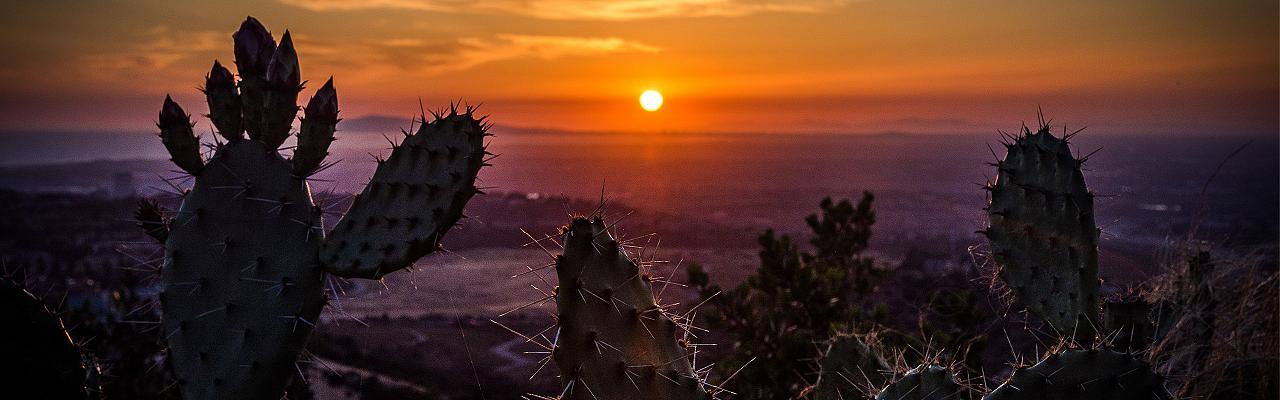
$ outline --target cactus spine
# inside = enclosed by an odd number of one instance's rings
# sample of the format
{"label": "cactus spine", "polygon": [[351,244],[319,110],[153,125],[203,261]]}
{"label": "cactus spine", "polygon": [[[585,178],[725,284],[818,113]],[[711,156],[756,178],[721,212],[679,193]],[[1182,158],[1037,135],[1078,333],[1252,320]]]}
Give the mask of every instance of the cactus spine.
{"label": "cactus spine", "polygon": [[987,209],[990,226],[981,232],[989,238],[999,276],[1033,313],[1041,317],[1061,333],[1087,342],[1092,340],[1098,307],[1097,248],[1098,232],[1093,213],[1093,194],[1088,191],[1080,168],[1084,160],[1073,157],[1066,137],[1058,138],[1051,133],[1049,125],[1042,121],[1041,126],[1035,133],[1026,128],[1005,145],[1007,152],[1004,158],[996,162],[997,178],[987,186],[991,196]]}
{"label": "cactus spine", "polygon": [[210,160],[202,160],[189,116],[170,98],[166,98],[159,120],[161,136],[175,163],[196,178],[172,222],[152,203],[142,203],[138,211],[139,226],[164,243],[163,291],[160,296],[169,357],[184,399],[277,399],[281,394],[326,299],[323,288],[325,270],[345,277],[376,277],[405,267],[437,248],[439,239],[457,222],[467,201],[479,191],[473,186],[485,154],[483,140],[487,126],[467,108],[460,114],[457,108],[426,123],[394,149],[329,240],[324,237],[321,210],[314,205],[306,179],[322,165],[339,119],[336,92],[331,79],[313,96],[305,110],[298,146],[290,160],[278,152],[297,113],[296,99],[301,87],[297,56],[287,31],[278,46],[266,28],[250,16],[234,36],[239,85],[216,61],[204,88],[212,122],[228,143],[217,145]]}
{"label": "cactus spine", "polygon": [[556,260],[555,266],[559,284],[555,294],[559,329],[552,357],[560,369],[565,388],[561,399],[617,399],[621,400],[702,399],[710,398],[691,365],[688,351],[675,336],[685,330],[655,302],[649,276],[610,234],[599,216],[592,219],[577,217],[561,230],[564,252]]}

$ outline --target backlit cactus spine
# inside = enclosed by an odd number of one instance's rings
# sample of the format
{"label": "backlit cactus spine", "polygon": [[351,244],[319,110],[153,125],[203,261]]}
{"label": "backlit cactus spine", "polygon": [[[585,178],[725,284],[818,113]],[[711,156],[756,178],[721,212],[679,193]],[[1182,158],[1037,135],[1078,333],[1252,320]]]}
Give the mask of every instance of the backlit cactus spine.
{"label": "backlit cactus spine", "polygon": [[1031,311],[1042,318],[1061,334],[1085,342],[1091,342],[1096,330],[1099,293],[1097,244],[1099,232],[1094,220],[1093,205],[1094,195],[1087,189],[1081,169],[1084,161],[1073,156],[1066,136],[1060,138],[1053,135],[1048,124],[1042,120],[1040,128],[1034,132],[1027,128],[1007,142],[1005,157],[995,162],[997,173],[995,180],[985,187],[990,192],[988,208],[989,226],[980,232],[989,239],[993,258],[998,268],[998,276]]}
{"label": "backlit cactus spine", "polygon": [[249,17],[234,36],[239,83],[216,61],[203,87],[214,127],[227,142],[217,144],[210,159],[203,160],[190,118],[177,103],[167,97],[159,117],[160,135],[175,164],[196,178],[171,222],[154,204],[144,203],[138,213],[140,226],[165,245],[161,301],[169,358],[184,399],[278,399],[295,368],[295,363],[326,300],[323,287],[326,272],[342,277],[376,278],[412,265],[417,259],[437,249],[441,238],[461,218],[464,205],[476,193],[475,178],[484,163],[487,125],[468,108],[455,107],[422,124],[417,133],[408,135],[378,167],[371,181],[327,238],[323,229],[321,210],[313,203],[306,179],[322,167],[339,118],[336,92],[331,78],[317,91],[305,108],[293,158],[282,157],[277,148],[287,139],[298,110],[296,99],[302,87],[297,55],[288,31],[279,44],[256,19]]}

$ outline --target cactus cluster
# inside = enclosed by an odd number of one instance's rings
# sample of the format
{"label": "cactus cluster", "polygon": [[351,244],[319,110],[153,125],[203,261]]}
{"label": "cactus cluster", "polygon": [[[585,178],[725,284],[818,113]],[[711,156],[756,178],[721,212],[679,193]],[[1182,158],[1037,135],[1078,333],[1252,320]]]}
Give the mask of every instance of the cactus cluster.
{"label": "cactus cluster", "polygon": [[[172,214],[150,201],[139,204],[138,225],[164,245],[162,327],[181,396],[191,399],[278,399],[327,299],[324,287],[326,276],[375,279],[412,266],[415,261],[439,248],[441,239],[463,216],[464,205],[477,193],[476,174],[485,165],[487,124],[468,107],[440,112],[393,148],[332,232],[325,232],[321,210],[312,200],[307,178],[322,169],[339,120],[336,90],[331,77],[304,107],[295,149],[289,157],[280,152],[298,112],[297,99],[303,87],[296,49],[287,30],[278,43],[267,29],[250,16],[233,36],[238,79],[216,60],[203,85],[211,121],[219,136],[206,159],[189,115],[172,98],[165,98],[158,120],[160,136],[174,164],[194,177],[194,186],[183,195],[181,208]],[[1006,136],[1006,155],[994,163],[998,175],[989,185],[988,227],[980,232],[988,238],[999,279],[1032,311],[1061,334],[1065,343],[1089,347],[1051,352],[1032,366],[1019,368],[983,400],[1090,398],[1108,400],[1168,398],[1163,378],[1132,354],[1169,329],[1146,319],[1169,308],[1132,299],[1108,302],[1099,320],[1098,235],[1091,194],[1066,135],[1056,137],[1042,118],[1040,128]],[[600,216],[575,217],[559,231],[563,252],[553,262],[558,285],[543,301],[555,300],[555,332],[546,346],[559,369],[564,388],[555,399],[710,399],[731,391],[706,383],[705,371],[695,370],[690,320],[658,303],[647,266],[616,240]],[[800,395],[812,399],[867,398],[901,400],[968,399],[973,391],[948,368],[929,362],[888,380],[892,367],[858,335],[842,334],[825,341],[816,382]],[[871,261],[860,256],[874,220],[869,193],[859,205],[822,203],[827,219],[807,221],[817,234],[854,232],[829,243],[815,238],[816,255],[802,254],[786,238],[778,244],[780,264],[823,263],[870,273]],[[0,295],[23,298],[8,302],[27,309],[3,311],[45,338],[44,359],[30,360],[64,383],[84,380],[84,367],[57,319],[39,311],[9,283],[0,281]],[[853,290],[869,291],[868,276],[847,276]],[[1105,327],[1110,340],[1097,344],[1097,327]],[[828,308],[847,308],[827,295]],[[761,243],[774,244],[771,232]]]}
{"label": "cactus cluster", "polygon": [[304,110],[296,147],[290,159],[279,152],[298,113],[297,98],[303,83],[290,33],[286,31],[277,45],[270,32],[251,16],[233,36],[239,82],[216,60],[204,86],[214,128],[225,141],[214,144],[212,156],[204,160],[190,117],[172,98],[166,98],[159,117],[160,136],[175,164],[195,178],[194,186],[183,194],[182,205],[171,220],[154,203],[143,203],[138,210],[139,225],[164,245],[162,308],[164,336],[169,345],[169,358],[184,399],[277,399],[296,368],[295,363],[327,299],[324,288],[326,274],[354,278],[376,278],[406,267],[439,247],[439,240],[462,216],[462,208],[476,192],[475,179],[486,154],[483,142],[488,126],[469,109],[455,107],[424,122],[416,133],[408,134],[379,165],[371,181],[330,235],[324,232],[321,209],[313,202],[307,178],[321,168],[338,121],[337,95],[331,78],[315,93]]}

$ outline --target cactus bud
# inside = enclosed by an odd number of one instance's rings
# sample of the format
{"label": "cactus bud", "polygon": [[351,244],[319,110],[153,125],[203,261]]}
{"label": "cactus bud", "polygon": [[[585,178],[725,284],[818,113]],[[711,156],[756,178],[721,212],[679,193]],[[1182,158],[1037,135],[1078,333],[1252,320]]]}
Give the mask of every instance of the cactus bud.
{"label": "cactus bud", "polygon": [[163,143],[169,152],[174,163],[187,172],[195,174],[204,167],[199,151],[199,139],[195,136],[192,128],[194,124],[190,122],[190,116],[167,95],[158,118],[158,126],[161,130],[160,135]]}
{"label": "cactus bud", "polygon": [[171,96],[167,95],[159,115],[159,126],[163,129],[181,129],[190,128],[191,124],[189,115],[176,102],[172,100]]}
{"label": "cactus bud", "polygon": [[206,90],[215,89],[221,90],[230,89],[234,89],[235,85],[234,77],[228,69],[221,65],[216,59],[210,72],[206,78]]}
{"label": "cactus bud", "polygon": [[336,91],[333,86],[332,76],[312,97],[305,109],[298,137],[297,147],[293,157],[294,173],[301,176],[309,175],[318,168],[328,153],[328,148],[332,141],[338,119],[338,108]]}
{"label": "cactus bud", "polygon": [[306,107],[304,115],[306,119],[313,119],[319,122],[336,122],[338,113],[338,103],[336,91],[333,86],[333,80],[331,76],[328,81],[316,92]]}
{"label": "cactus bud", "polygon": [[216,60],[206,80],[204,91],[210,111],[209,115],[219,134],[231,141],[241,140],[241,103],[232,74]]}
{"label": "cactus bud", "polygon": [[269,61],[271,60],[276,48],[275,42],[270,32],[256,19],[248,16],[237,32],[233,34],[235,61],[239,72],[242,79],[261,79],[267,71]]}
{"label": "cactus bud", "polygon": [[271,149],[278,148],[289,136],[293,121],[298,113],[297,99],[302,87],[297,55],[293,45],[290,33],[286,31],[274,53],[267,68],[265,83],[262,87],[263,91],[261,121],[261,131],[249,130],[250,138],[259,139]]}
{"label": "cactus bud", "polygon": [[282,36],[280,44],[275,49],[266,70],[266,79],[269,84],[278,88],[284,88],[291,89],[301,87],[301,82],[300,71],[298,59],[289,31],[286,30],[285,34]]}

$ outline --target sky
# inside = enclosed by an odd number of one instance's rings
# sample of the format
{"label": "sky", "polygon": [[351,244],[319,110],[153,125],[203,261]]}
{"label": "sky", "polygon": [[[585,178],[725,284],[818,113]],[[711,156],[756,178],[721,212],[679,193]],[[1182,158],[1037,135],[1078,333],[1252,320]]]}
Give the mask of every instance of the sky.
{"label": "sky", "polygon": [[[171,93],[193,115],[207,112],[198,88],[214,59],[232,64],[232,34],[247,14],[259,18],[277,37],[290,29],[298,48],[303,78],[311,82],[300,101],[333,75],[345,119],[379,114],[408,120],[420,107],[439,107],[458,99],[481,104],[499,126],[597,131],[874,133],[879,132],[990,132],[1014,129],[1042,109],[1057,122],[1101,132],[1183,135],[1275,135],[1280,118],[1280,13],[1276,1],[1162,1],[680,0],[503,0],[481,1],[433,0],[57,1],[7,3],[0,26],[0,131],[150,131],[164,96]],[[647,88],[662,91],[667,103],[657,112],[642,111],[636,98]]]}

